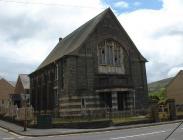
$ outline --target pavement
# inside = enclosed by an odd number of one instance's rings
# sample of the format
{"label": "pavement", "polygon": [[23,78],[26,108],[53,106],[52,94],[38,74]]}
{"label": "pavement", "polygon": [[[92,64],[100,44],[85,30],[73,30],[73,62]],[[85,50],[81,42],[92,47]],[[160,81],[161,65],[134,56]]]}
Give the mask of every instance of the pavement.
{"label": "pavement", "polygon": [[0,140],[22,140],[20,139],[27,140],[72,140],[183,140],[183,128],[182,124],[168,139],[166,139],[167,137],[180,123],[172,123],[167,124],[156,125],[152,126],[141,127],[126,129],[122,129],[107,131],[102,131],[86,133],[81,133],[65,135],[45,136],[37,137],[25,136],[21,136],[11,132],[8,132],[8,130],[0,128]]}
{"label": "pavement", "polygon": [[137,128],[147,127],[154,126],[170,124],[173,124],[178,123],[183,121],[183,120],[170,121],[166,122],[155,123],[143,124],[134,125],[120,126],[113,126],[105,128],[93,129],[67,129],[59,128],[45,129],[27,128],[27,131],[23,131],[23,127],[20,126],[12,123],[1,120],[0,121],[0,127],[3,129],[7,130],[9,132],[22,136],[36,137],[51,136],[63,135],[80,134],[89,133],[104,132],[116,130],[121,130]]}

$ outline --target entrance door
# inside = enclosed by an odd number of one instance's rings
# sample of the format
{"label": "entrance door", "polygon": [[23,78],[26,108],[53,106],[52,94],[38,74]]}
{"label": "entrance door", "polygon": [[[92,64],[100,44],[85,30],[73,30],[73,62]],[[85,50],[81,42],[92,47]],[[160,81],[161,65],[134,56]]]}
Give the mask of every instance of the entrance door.
{"label": "entrance door", "polygon": [[103,92],[105,93],[100,93],[100,106],[103,107],[107,107],[112,108],[112,97],[111,92]]}
{"label": "entrance door", "polygon": [[118,92],[117,96],[118,108],[119,111],[126,110],[127,109],[127,105],[128,95],[129,93],[126,91],[122,92]]}

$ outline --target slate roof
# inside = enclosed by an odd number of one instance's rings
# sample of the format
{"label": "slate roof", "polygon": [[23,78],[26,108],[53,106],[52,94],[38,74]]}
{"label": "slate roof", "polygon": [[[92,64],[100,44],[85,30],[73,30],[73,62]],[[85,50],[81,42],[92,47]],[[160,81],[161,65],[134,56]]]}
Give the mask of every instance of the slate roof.
{"label": "slate roof", "polygon": [[8,81],[0,76],[0,80],[3,80],[10,84],[11,86],[15,87],[16,82],[14,81]]}
{"label": "slate roof", "polygon": [[28,75],[26,74],[20,74],[19,77],[21,81],[24,88],[25,89],[30,89],[30,79]]}
{"label": "slate roof", "polygon": [[16,83],[15,81],[7,81],[14,87],[15,87]]}
{"label": "slate roof", "polygon": [[13,87],[15,87],[15,86],[11,81],[7,81],[7,80],[1,77],[0,80],[1,81],[6,83]]}
{"label": "slate roof", "polygon": [[106,12],[110,10],[109,8],[107,9],[95,17],[84,24],[67,36],[60,41],[59,42],[56,46],[47,57],[41,64],[38,68],[37,70],[42,68],[47,65],[57,60],[65,55],[66,55],[71,53],[79,47],[81,46],[81,45],[88,36],[93,30],[105,14]]}
{"label": "slate roof", "polygon": [[[113,13],[110,8],[108,8],[101,13],[84,24],[67,36],[60,41],[58,43],[56,46],[46,58],[39,66],[36,71],[43,68],[44,67],[61,58],[66,55],[72,54],[71,53],[82,45],[82,44],[92,32],[100,21],[101,21],[106,14],[106,13],[110,12]],[[136,47],[134,48],[139,52],[141,60],[146,61],[147,61],[140,53]],[[134,46],[135,46],[133,42],[129,39]],[[122,26],[121,26],[124,31],[125,31]],[[125,32],[127,36],[128,36],[126,32]],[[119,24],[121,25],[120,22]]]}

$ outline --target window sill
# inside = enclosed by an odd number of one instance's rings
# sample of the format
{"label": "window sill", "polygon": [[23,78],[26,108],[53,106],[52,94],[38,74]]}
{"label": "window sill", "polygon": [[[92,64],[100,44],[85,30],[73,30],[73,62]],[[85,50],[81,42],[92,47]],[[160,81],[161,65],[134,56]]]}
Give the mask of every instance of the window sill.
{"label": "window sill", "polygon": [[105,64],[101,64],[98,66],[104,66],[117,67],[121,67],[121,65],[117,65]]}

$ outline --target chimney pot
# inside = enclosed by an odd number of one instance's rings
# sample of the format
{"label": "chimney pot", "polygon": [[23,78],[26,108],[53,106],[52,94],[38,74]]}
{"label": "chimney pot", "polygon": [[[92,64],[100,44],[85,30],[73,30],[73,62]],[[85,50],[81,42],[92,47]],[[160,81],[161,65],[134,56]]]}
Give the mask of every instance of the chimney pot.
{"label": "chimney pot", "polygon": [[59,42],[62,41],[62,38],[59,38]]}

